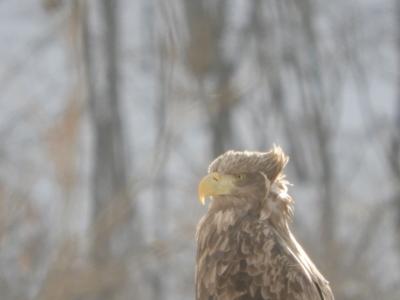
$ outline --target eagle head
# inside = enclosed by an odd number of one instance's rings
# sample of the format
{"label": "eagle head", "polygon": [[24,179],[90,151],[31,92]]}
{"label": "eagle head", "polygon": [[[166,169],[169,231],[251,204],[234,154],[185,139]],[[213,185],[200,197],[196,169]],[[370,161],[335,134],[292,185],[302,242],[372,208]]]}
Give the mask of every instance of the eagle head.
{"label": "eagle head", "polygon": [[236,151],[228,151],[216,158],[210,165],[208,169],[208,174],[200,182],[198,190],[200,203],[204,204],[207,197],[213,199],[211,207],[220,209],[233,206],[242,208],[253,209],[260,209],[264,207],[270,195],[286,192],[286,184],[282,171],[288,161],[288,157],[284,153],[280,147],[274,146],[270,151],[266,152]]}

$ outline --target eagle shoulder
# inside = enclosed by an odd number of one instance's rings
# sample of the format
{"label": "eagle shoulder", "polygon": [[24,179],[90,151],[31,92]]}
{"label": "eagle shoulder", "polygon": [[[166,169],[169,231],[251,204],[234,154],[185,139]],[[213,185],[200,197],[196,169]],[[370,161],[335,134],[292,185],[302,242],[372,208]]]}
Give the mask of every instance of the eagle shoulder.
{"label": "eagle shoulder", "polygon": [[217,216],[208,216],[200,222],[197,234],[196,285],[196,300],[232,300],[236,299],[257,300],[265,300],[269,299],[280,300],[323,300],[332,299],[328,283],[324,279],[318,280],[310,273],[308,268],[279,235],[273,227],[267,222],[250,215],[238,220],[233,220],[230,212],[226,211]]}

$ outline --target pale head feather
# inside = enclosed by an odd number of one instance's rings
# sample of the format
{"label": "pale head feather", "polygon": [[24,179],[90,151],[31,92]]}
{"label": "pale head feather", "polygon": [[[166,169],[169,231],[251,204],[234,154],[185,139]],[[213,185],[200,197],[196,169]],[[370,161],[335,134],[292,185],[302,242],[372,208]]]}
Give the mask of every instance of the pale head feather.
{"label": "pale head feather", "polygon": [[234,173],[232,174],[251,172],[262,172],[267,175],[268,179],[272,182],[278,178],[289,159],[280,147],[274,146],[269,152],[245,151],[237,151],[231,150],[226,152],[218,157],[209,165],[208,172]]}
{"label": "pale head feather", "polygon": [[263,218],[268,218],[271,214],[275,216],[276,221],[290,221],[293,215],[293,200],[288,194],[288,187],[289,183],[284,177],[283,170],[289,160],[289,158],[280,147],[274,145],[272,149],[266,152],[248,151],[237,151],[231,150],[226,152],[218,157],[209,165],[208,172],[218,172],[228,174],[234,174],[260,172],[266,178],[266,182],[269,191],[265,198],[266,204],[262,210],[261,214]]}

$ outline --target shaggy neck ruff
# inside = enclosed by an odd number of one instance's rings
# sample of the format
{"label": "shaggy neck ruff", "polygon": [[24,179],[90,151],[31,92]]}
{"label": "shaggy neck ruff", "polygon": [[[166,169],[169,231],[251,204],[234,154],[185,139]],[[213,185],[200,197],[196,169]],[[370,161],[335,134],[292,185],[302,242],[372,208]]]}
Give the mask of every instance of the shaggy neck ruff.
{"label": "shaggy neck ruff", "polygon": [[287,187],[289,183],[282,176],[275,181],[272,185],[267,186],[266,192],[265,196],[260,199],[251,196],[247,197],[223,196],[217,196],[211,203],[206,217],[211,218],[216,218],[219,222],[224,220],[220,219],[222,215],[228,215],[227,220],[235,223],[239,221],[244,217],[250,215],[263,221],[267,221],[281,233],[287,235],[289,232],[289,223],[292,221],[294,209],[294,202],[287,192]]}

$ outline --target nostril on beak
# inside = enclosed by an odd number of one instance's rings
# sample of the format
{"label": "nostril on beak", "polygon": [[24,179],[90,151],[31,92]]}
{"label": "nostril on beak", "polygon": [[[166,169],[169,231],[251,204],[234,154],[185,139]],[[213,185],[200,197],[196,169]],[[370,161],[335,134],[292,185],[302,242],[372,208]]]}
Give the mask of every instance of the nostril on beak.
{"label": "nostril on beak", "polygon": [[218,182],[220,180],[221,176],[217,173],[213,173],[212,176],[212,180],[216,182]]}

